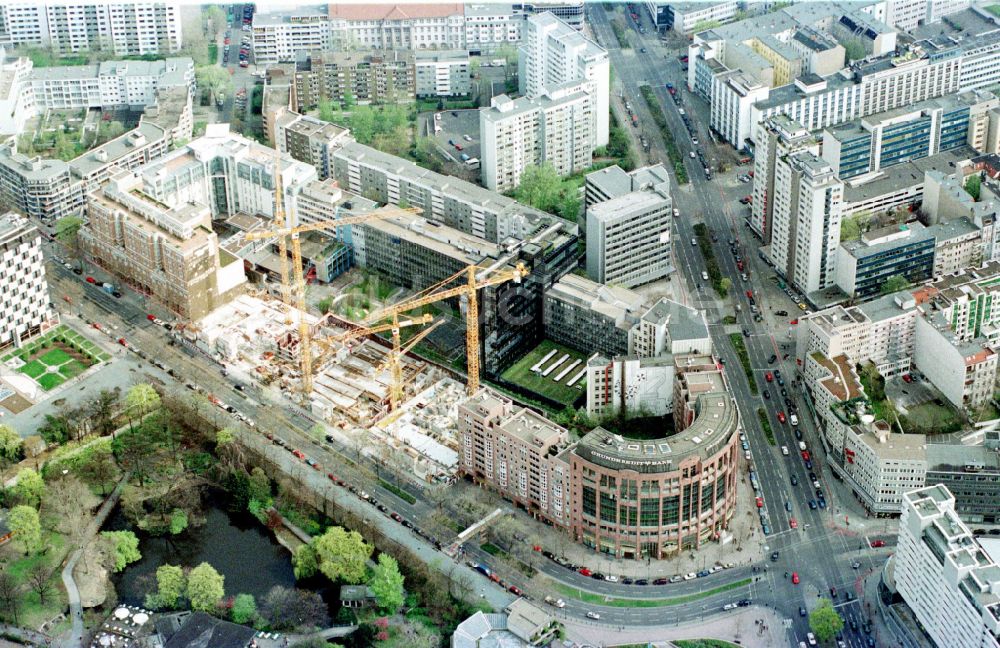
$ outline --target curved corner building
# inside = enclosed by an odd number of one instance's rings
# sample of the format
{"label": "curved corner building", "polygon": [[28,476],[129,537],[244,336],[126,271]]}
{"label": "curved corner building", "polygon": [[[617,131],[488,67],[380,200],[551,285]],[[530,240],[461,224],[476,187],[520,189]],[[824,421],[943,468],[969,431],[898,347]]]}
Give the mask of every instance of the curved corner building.
{"label": "curved corner building", "polygon": [[585,436],[570,452],[571,532],[576,540],[596,550],[624,558],[664,558],[683,550],[697,548],[702,542],[716,538],[728,525],[734,513],[739,461],[738,441],[739,417],[731,396],[723,390],[699,395],[694,402],[694,419],[688,427],[670,437],[653,440],[630,440],[598,428]]}

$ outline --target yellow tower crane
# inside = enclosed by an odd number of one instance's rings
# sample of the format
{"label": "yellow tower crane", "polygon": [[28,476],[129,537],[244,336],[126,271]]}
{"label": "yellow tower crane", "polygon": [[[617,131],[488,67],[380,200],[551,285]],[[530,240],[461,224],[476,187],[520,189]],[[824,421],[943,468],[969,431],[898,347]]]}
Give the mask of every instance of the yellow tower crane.
{"label": "yellow tower crane", "polygon": [[376,371],[381,371],[388,367],[391,375],[390,400],[390,411],[396,411],[402,400],[404,384],[402,373],[402,360],[419,342],[425,338],[445,320],[439,320],[432,325],[418,333],[407,342],[406,346],[397,346],[395,343],[398,338],[398,332],[394,339],[394,347],[386,361],[378,367]]}
{"label": "yellow tower crane", "polygon": [[[376,322],[388,316],[393,316],[443,300],[463,296],[467,299],[466,322],[466,354],[468,381],[467,389],[470,395],[478,391],[480,378],[478,315],[478,302],[477,291],[482,288],[497,285],[511,281],[518,283],[531,272],[521,262],[510,270],[492,271],[488,268],[471,265],[425,291],[420,296],[387,307],[369,318],[369,322]],[[465,279],[463,284],[450,288],[442,288],[459,279]],[[489,275],[480,279],[477,274]]]}
{"label": "yellow tower crane", "polygon": [[[340,334],[314,339],[315,342],[324,347],[326,352],[333,351],[336,344],[344,344],[355,339],[388,331],[392,333],[393,350],[398,350],[401,345],[400,329],[412,326],[418,326],[430,324],[433,320],[433,316],[429,314],[410,319],[399,320],[399,313],[393,312],[391,321],[371,327],[360,326],[357,328]],[[321,363],[323,355],[320,359]]]}
{"label": "yellow tower crane", "polygon": [[[287,305],[296,307],[299,312],[299,337],[302,381],[301,388],[303,394],[309,394],[312,390],[312,359],[311,338],[308,326],[303,316],[306,311],[305,296],[305,287],[299,234],[312,231],[332,231],[336,235],[337,228],[398,215],[419,213],[418,209],[387,206],[359,216],[350,216],[328,221],[322,221],[296,226],[290,226],[290,215],[285,212],[282,202],[280,167],[276,169],[276,210],[275,221],[282,224],[278,229],[247,232],[245,239],[249,241],[278,237],[284,301]],[[292,244],[292,277],[288,277],[287,256],[287,241],[290,237]],[[291,324],[290,315],[285,323]]]}

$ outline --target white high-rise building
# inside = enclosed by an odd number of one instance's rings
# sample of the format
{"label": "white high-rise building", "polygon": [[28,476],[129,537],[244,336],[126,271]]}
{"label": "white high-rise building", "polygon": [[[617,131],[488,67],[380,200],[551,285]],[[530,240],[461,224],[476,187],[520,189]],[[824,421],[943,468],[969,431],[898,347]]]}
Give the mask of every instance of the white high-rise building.
{"label": "white high-rise building", "polygon": [[770,255],[777,269],[802,291],[808,293],[827,288],[835,285],[837,248],[840,242],[840,226],[844,184],[835,176],[829,163],[811,152],[801,151],[775,161],[772,237]]}
{"label": "white high-rise building", "polygon": [[904,494],[898,542],[893,573],[897,590],[911,610],[924,631],[941,647],[1000,648],[1000,549],[991,541],[982,544],[959,518],[955,510],[955,498],[944,485],[934,485]]}
{"label": "white high-rise building", "polygon": [[908,31],[922,25],[940,21],[945,16],[966,9],[970,4],[969,0],[885,0],[885,22],[901,30]]}
{"label": "white high-rise building", "polygon": [[762,238],[765,245],[771,243],[775,168],[776,162],[790,154],[800,150],[806,150],[819,154],[818,141],[800,124],[786,115],[777,115],[759,123],[755,137],[757,147],[754,159],[754,172],[750,225]]}
{"label": "white high-rise building", "polygon": [[3,288],[4,297],[0,304],[0,349],[12,344],[18,347],[25,338],[43,331],[55,322],[55,315],[49,308],[49,295],[41,246],[41,234],[27,219],[12,212],[0,216],[0,284]]}
{"label": "white high-rise building", "polygon": [[165,54],[178,51],[182,45],[182,36],[179,4],[159,2],[116,2],[110,3],[67,3],[39,4],[17,3],[0,4],[0,43],[48,47],[63,53],[100,50],[112,51],[117,55]]}

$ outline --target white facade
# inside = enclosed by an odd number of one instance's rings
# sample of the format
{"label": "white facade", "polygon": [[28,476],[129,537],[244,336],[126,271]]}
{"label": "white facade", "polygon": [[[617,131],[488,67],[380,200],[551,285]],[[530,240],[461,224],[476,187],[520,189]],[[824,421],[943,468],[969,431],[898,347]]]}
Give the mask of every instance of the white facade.
{"label": "white facade", "polygon": [[20,346],[24,337],[41,331],[52,322],[54,315],[49,309],[49,295],[41,246],[41,236],[37,229],[24,218],[11,211],[0,217],[0,285],[4,286],[4,297],[0,304],[0,348],[10,345]]}
{"label": "white facade", "polygon": [[664,278],[673,270],[671,248],[672,203],[668,182],[623,195],[591,206],[587,210],[586,261],[588,276],[598,283],[610,283],[631,288]]}
{"label": "white facade", "polygon": [[0,62],[0,135],[20,134],[26,121],[36,114],[34,95],[27,80],[33,67],[31,61],[26,57],[19,58]]}
{"label": "white facade", "polygon": [[267,64],[294,60],[298,51],[321,51],[330,49],[332,41],[332,34],[329,20],[323,15],[280,15],[259,13],[254,16],[252,28],[252,39],[255,61],[259,64]]}
{"label": "white facade", "polygon": [[840,227],[843,184],[834,175],[831,166],[813,153],[803,151],[778,160],[775,164],[774,197],[772,236],[770,255],[777,269],[802,291],[807,293],[831,287],[835,284],[837,248],[840,242]]}
{"label": "white facade", "polygon": [[904,494],[894,572],[896,589],[910,608],[923,629],[938,646],[998,648],[1000,644],[1000,568],[993,556],[989,555],[955,512],[955,498],[944,485],[934,485]]}
{"label": "white facade", "polygon": [[757,133],[754,137],[757,144],[754,159],[754,172],[752,196],[750,226],[762,239],[765,245],[771,242],[775,165],[777,161],[795,152],[808,151],[819,154],[819,147],[817,142],[806,129],[786,115],[777,115],[758,124]]}
{"label": "white facade", "polygon": [[886,421],[876,421],[870,424],[847,427],[843,443],[844,461],[842,469],[849,483],[868,511],[880,514],[893,515],[899,511],[905,493],[924,486],[927,466],[925,435],[892,433]]}
{"label": "white facade", "polygon": [[36,109],[70,110],[83,108],[140,107],[155,104],[157,90],[162,87],[177,85],[194,86],[194,65],[191,58],[170,58],[160,61],[108,61],[97,65],[41,68],[33,69],[27,79]]}
{"label": "white facade", "polygon": [[586,367],[587,411],[589,416],[597,418],[619,414],[653,416],[662,416],[673,412],[673,389],[675,369],[672,357],[645,358],[631,357],[620,357],[609,360],[598,355],[589,360]]}
{"label": "white facade", "polygon": [[940,21],[944,16],[966,9],[970,4],[969,0],[885,0],[885,22],[907,32],[921,25]]}
{"label": "white facade", "polygon": [[[684,35],[689,35],[695,31],[695,27],[701,23],[716,21],[722,23],[728,22],[734,18],[738,9],[738,3],[733,0],[726,0],[719,2],[670,2],[665,9],[668,13],[667,21],[670,25],[669,29]],[[659,3],[650,2],[651,6]]]}
{"label": "white facade", "polygon": [[768,97],[769,91],[768,87],[750,76],[738,71],[712,77],[711,126],[723,136],[725,140],[734,143],[739,149],[745,140],[752,136],[750,117],[753,104]]}
{"label": "white facade", "polygon": [[369,4],[335,3],[329,6],[329,25],[334,47],[340,49],[459,49],[465,46],[466,27],[463,4]]}
{"label": "white facade", "polygon": [[470,3],[465,5],[465,46],[471,51],[489,52],[504,44],[518,44],[521,40],[521,31],[525,21],[522,16],[516,15],[512,4],[496,3]]}
{"label": "white facade", "polygon": [[998,356],[983,338],[964,341],[954,334],[943,316],[939,312],[916,320],[914,361],[917,367],[948,400],[952,405],[961,410],[973,411],[988,403],[992,397],[997,377]]}
{"label": "white facade", "polygon": [[38,4],[18,3],[0,5],[0,22],[4,31],[0,33],[0,40],[14,45],[50,47],[58,52],[67,53],[98,50],[111,51],[120,56],[173,53],[182,47],[182,36],[179,3],[130,2],[98,3],[69,3]]}

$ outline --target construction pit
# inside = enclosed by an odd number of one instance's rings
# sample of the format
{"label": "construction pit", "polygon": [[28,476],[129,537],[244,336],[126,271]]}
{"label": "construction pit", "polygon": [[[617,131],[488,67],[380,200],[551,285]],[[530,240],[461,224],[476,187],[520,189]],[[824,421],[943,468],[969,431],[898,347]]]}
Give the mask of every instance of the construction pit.
{"label": "construction pit", "polygon": [[[324,341],[349,333],[352,327],[332,317],[320,318],[300,311],[262,293],[242,295],[182,331],[186,339],[226,367],[234,378],[244,377],[256,386],[302,405],[330,427],[324,433],[383,464],[413,473],[422,481],[452,481],[458,467],[457,405],[465,396],[465,386],[437,366],[410,355],[400,357],[401,397],[397,409],[389,411],[393,377],[389,365],[392,347],[388,339],[359,337],[345,343]],[[312,390],[305,399],[301,393],[301,349],[299,333],[300,314],[316,344],[312,345]]]}

